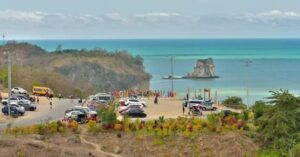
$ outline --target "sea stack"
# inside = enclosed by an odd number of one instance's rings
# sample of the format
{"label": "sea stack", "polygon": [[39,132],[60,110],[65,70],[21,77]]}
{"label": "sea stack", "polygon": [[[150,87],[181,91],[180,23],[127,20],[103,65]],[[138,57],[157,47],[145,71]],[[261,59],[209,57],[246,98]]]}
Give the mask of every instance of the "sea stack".
{"label": "sea stack", "polygon": [[186,78],[215,78],[219,77],[215,75],[215,66],[212,58],[207,58],[209,59],[198,59],[192,73],[188,73],[185,77]]}

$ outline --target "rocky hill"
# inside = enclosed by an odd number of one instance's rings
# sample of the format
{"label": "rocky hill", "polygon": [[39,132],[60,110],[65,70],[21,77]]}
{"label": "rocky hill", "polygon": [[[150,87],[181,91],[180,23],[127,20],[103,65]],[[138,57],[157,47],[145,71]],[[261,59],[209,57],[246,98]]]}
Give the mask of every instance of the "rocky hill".
{"label": "rocky hill", "polygon": [[212,58],[207,58],[209,59],[198,59],[196,64],[192,72],[187,74],[185,77],[186,78],[215,78],[217,77],[215,73],[215,66],[213,62]]}
{"label": "rocky hill", "polygon": [[143,60],[140,56],[133,57],[127,51],[121,51],[109,52],[103,49],[85,50],[86,49],[78,50],[73,49],[59,50],[48,52],[37,46],[26,43],[9,43],[8,45],[0,47],[0,84],[5,86],[7,77],[6,74],[6,55],[3,53],[8,50],[12,53],[13,62],[13,86],[21,86],[30,91],[33,85],[47,86],[53,89],[55,93],[61,93],[67,95],[71,94],[76,95],[87,95],[96,92],[106,92],[115,90],[136,89],[147,90],[149,86],[150,75],[144,71]]}

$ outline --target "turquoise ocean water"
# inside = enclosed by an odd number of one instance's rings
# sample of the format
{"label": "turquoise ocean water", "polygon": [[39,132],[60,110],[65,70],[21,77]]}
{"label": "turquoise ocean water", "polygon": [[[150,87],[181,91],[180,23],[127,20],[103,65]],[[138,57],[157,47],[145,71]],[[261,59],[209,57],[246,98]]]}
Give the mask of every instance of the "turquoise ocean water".
{"label": "turquoise ocean water", "polygon": [[[172,55],[174,59],[174,75],[184,75],[192,71],[197,59],[210,57],[214,59],[216,70],[216,74],[221,78],[212,80],[174,80],[174,88],[181,96],[185,95],[189,87],[192,95],[196,90],[199,94],[199,89],[206,88],[212,88],[212,97],[215,97],[215,91],[218,90],[218,99],[223,99],[234,95],[242,97],[245,103],[247,103],[246,90],[248,86],[249,92],[248,103],[250,104],[257,100],[262,99],[269,96],[269,90],[287,89],[296,94],[300,94],[300,39],[160,39],[126,40],[122,40],[29,40],[25,41],[38,45],[47,50],[55,50],[59,43],[64,48],[88,49],[101,48],[111,51],[116,50],[128,50],[131,54],[143,56],[144,60],[145,70],[151,74],[152,78],[150,84],[151,89],[170,90],[171,86],[171,82],[160,78],[166,75],[170,75],[170,59]],[[246,61],[250,61],[249,67],[246,66]]]}

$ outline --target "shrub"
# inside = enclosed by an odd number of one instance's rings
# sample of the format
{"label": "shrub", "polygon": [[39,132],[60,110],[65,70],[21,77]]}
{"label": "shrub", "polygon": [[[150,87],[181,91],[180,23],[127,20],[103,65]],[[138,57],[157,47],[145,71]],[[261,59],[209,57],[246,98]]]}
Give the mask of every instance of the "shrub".
{"label": "shrub", "polygon": [[224,121],[225,124],[228,125],[232,126],[237,123],[237,119],[233,116],[226,116],[223,121]]}
{"label": "shrub", "polygon": [[57,123],[58,125],[58,132],[64,133],[65,131],[66,133],[67,124],[65,123]]}
{"label": "shrub", "polygon": [[19,134],[19,127],[16,127],[12,129],[13,136],[14,134],[15,136]]}
{"label": "shrub", "polygon": [[271,107],[268,105],[263,101],[256,101],[254,105],[252,106],[252,110],[254,113],[254,119],[256,120],[262,116],[263,114],[267,112],[267,110]]}
{"label": "shrub", "polygon": [[122,124],[118,124],[118,123],[114,125],[114,130],[118,131],[122,131],[123,129],[123,125]]}
{"label": "shrub", "polygon": [[71,128],[73,132],[76,132],[78,129],[78,122],[74,120],[73,120],[70,125]]}
{"label": "shrub", "polygon": [[228,97],[227,99],[223,100],[222,104],[227,107],[233,108],[236,109],[245,109],[248,107],[244,104],[243,103],[241,98],[236,96],[231,96],[233,97]]}
{"label": "shrub", "polygon": [[300,98],[295,96],[291,94],[286,90],[279,90],[281,91],[272,92],[272,97],[270,97],[270,104],[274,104],[271,106],[269,106],[267,110],[263,111],[261,116],[257,120],[256,124],[258,127],[258,132],[264,136],[264,142],[268,145],[271,143],[272,148],[278,150],[281,156],[288,156],[292,149],[296,147],[296,145],[300,143],[300,140],[296,137],[299,137],[300,127]]}
{"label": "shrub", "polygon": [[58,127],[57,122],[50,122],[49,125],[49,132],[52,133],[56,133],[58,129]]}
{"label": "shrub", "polygon": [[101,127],[95,122],[97,121],[90,120],[86,125],[87,128],[89,132],[96,133],[100,132],[101,131]]}
{"label": "shrub", "polygon": [[215,114],[209,114],[207,117],[208,122],[213,125],[217,125],[217,124],[219,121],[219,116]]}
{"label": "shrub", "polygon": [[100,114],[102,124],[105,129],[112,129],[117,120],[117,118],[114,107],[109,107],[111,108],[102,109],[101,113]]}
{"label": "shrub", "polygon": [[291,156],[294,157],[299,157],[300,155],[300,143],[296,144],[291,150]]}
{"label": "shrub", "polygon": [[47,129],[46,124],[40,123],[41,124],[37,124],[33,125],[33,127],[34,133],[42,135],[46,135],[48,131],[48,127]]}
{"label": "shrub", "polygon": [[17,156],[20,157],[26,157],[26,154],[24,150],[18,150],[17,152]]}

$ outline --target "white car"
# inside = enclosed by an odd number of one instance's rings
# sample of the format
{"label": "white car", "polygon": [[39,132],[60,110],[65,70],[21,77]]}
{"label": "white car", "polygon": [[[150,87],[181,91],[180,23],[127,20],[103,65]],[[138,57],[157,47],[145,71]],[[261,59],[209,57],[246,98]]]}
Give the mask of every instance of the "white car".
{"label": "white car", "polygon": [[86,113],[93,115],[97,115],[97,112],[90,109],[91,108],[80,106],[75,106],[74,109],[81,109],[85,111],[86,111]]}
{"label": "white car", "polygon": [[193,106],[198,107],[199,107],[205,102],[202,100],[189,100],[187,103],[187,107],[190,108],[195,107]]}
{"label": "white car", "polygon": [[15,88],[12,88],[11,92],[14,94],[27,94],[27,91],[22,88],[18,87],[13,87]]}
{"label": "white car", "polygon": [[[15,97],[11,97],[10,99],[10,103],[12,103],[19,104],[17,103],[21,101],[24,102],[25,104],[29,104],[30,106],[31,102],[30,100],[22,99]],[[1,103],[4,105],[7,105],[8,103],[8,98],[4,98],[6,99],[3,99]]]}
{"label": "white car", "polygon": [[124,106],[119,106],[118,111],[118,112],[122,114],[122,113],[126,111],[130,108],[134,107],[138,107],[142,109],[143,107],[143,105],[139,102],[130,102],[128,105]]}
{"label": "white car", "polygon": [[79,115],[81,115],[85,114],[79,111],[71,111],[65,114],[65,118],[66,118],[69,119],[67,118],[77,119],[78,114]]}
{"label": "white car", "polygon": [[108,104],[111,100],[112,99],[111,95],[107,94],[99,93],[95,95],[89,97],[88,102],[88,104],[92,104],[93,102],[105,104],[109,105]]}
{"label": "white car", "polygon": [[131,103],[139,103],[143,105],[143,107],[146,107],[146,103],[143,101],[138,100],[140,99],[130,98],[125,101],[125,106],[129,105]]}

